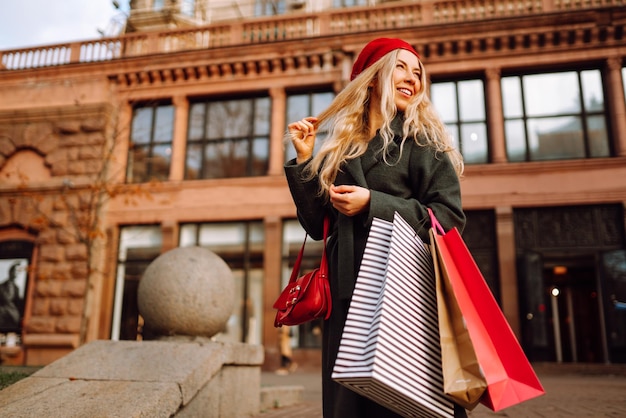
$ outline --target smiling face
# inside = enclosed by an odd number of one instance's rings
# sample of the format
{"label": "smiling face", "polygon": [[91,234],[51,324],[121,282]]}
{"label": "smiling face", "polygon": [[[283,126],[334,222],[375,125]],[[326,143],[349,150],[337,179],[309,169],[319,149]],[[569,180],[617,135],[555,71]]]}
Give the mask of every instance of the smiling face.
{"label": "smiling face", "polygon": [[395,90],[394,95],[394,102],[398,111],[405,111],[411,99],[419,93],[422,87],[421,76],[421,68],[418,58],[414,54],[407,50],[401,49],[398,53],[395,68],[392,77],[392,83]]}

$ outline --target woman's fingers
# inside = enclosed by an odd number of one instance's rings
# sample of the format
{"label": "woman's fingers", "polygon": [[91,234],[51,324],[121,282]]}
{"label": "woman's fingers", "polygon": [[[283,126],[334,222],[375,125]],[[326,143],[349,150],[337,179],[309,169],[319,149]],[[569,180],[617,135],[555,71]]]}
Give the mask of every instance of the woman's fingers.
{"label": "woman's fingers", "polygon": [[292,141],[299,140],[305,140],[308,136],[312,136],[316,134],[316,129],[314,124],[317,122],[317,118],[313,117],[307,117],[295,122],[289,124],[288,127],[291,137]]}
{"label": "woman's fingers", "polygon": [[340,212],[348,216],[353,216],[369,209],[370,193],[369,189],[357,186],[349,185],[340,185],[338,186],[332,185],[330,189],[330,201],[334,208]]}

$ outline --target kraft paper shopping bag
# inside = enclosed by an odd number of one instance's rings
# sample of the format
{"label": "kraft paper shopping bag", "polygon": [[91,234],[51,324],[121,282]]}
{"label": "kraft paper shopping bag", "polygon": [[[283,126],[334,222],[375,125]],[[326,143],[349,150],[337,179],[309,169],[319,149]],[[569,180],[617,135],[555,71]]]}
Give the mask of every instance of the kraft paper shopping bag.
{"label": "kraft paper shopping bag", "polygon": [[[467,409],[472,410],[477,406],[487,387],[486,379],[482,374],[479,363],[464,320],[445,270],[440,267],[435,245],[431,245],[431,252],[433,259],[436,282],[439,328],[441,346],[442,368],[444,393],[451,397],[455,402]],[[431,242],[434,242],[434,232],[431,228],[430,232]]]}
{"label": "kraft paper shopping bag", "polygon": [[487,383],[487,389],[481,400],[483,404],[496,412],[544,394],[544,390],[505,317],[492,294],[480,271],[456,227],[445,233],[431,211],[431,222],[436,232],[433,240],[441,267],[446,271],[460,309],[465,320],[478,360]]}

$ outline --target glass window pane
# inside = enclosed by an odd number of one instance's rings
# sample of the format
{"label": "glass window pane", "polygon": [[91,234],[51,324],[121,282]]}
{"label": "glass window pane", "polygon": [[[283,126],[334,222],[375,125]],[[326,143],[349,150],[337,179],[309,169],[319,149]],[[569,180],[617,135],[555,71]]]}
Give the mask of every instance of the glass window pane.
{"label": "glass window pane", "polygon": [[512,162],[521,162],[526,160],[526,148],[524,124],[522,120],[511,120],[509,121],[505,121],[505,130],[507,154],[508,160]]}
{"label": "glass window pane", "polygon": [[[13,332],[18,334],[22,334],[22,322],[24,313],[29,266],[29,259],[24,257],[19,256],[12,250],[13,256],[5,253],[4,248],[0,253],[0,271],[2,283],[0,283],[0,332],[4,338],[4,333]],[[13,241],[3,241],[3,247],[15,249],[21,245]],[[15,341],[15,345],[20,345],[20,341]],[[4,346],[6,341],[2,341]]]}
{"label": "glass window pane", "polygon": [[246,176],[247,170],[247,164],[248,150],[247,141],[223,141],[221,142],[209,145],[205,149],[205,168],[203,178],[238,177]]}
{"label": "glass window pane", "polygon": [[139,281],[148,266],[161,252],[162,243],[161,228],[157,226],[130,226],[121,228],[118,255],[118,260],[114,294],[114,301],[111,330],[111,340],[134,340],[141,339],[141,325],[143,320],[139,316],[137,302],[137,290]]}
{"label": "glass window pane", "polygon": [[233,249],[240,251],[244,249],[243,243],[245,242],[246,234],[245,224],[241,223],[217,223],[213,224],[201,224],[198,245],[208,248],[216,252],[227,252]]}
{"label": "glass window pane", "polygon": [[457,100],[455,83],[451,82],[447,82],[443,83],[433,83],[431,86],[431,99],[437,111],[444,122],[454,122],[458,121],[457,108]]}
{"label": "glass window pane", "polygon": [[197,245],[197,241],[196,236],[198,228],[197,224],[186,224],[180,226],[179,237],[179,246],[182,247],[194,246]]}
{"label": "glass window pane", "polygon": [[154,142],[171,142],[173,137],[174,117],[174,107],[170,105],[168,106],[160,106],[156,108],[156,118],[155,129]]}
{"label": "glass window pane", "polygon": [[601,74],[599,70],[590,70],[581,72],[581,77],[583,92],[584,104],[586,112],[590,112],[603,111],[604,105],[602,82]]}
{"label": "glass window pane", "polygon": [[204,151],[204,158],[205,162],[201,178],[207,179],[225,177],[222,169],[222,164],[223,160],[221,156],[222,152],[224,152],[219,149],[226,147],[223,143],[219,143],[215,142],[205,146]]}
{"label": "glass window pane", "polygon": [[248,334],[245,341],[249,344],[256,345],[262,345],[263,341],[262,340],[263,330],[262,332],[263,323],[264,301],[263,297],[264,293],[264,276],[262,267],[255,269],[250,269],[248,276],[248,295],[250,299],[248,309]]}
{"label": "glass window pane", "polygon": [[610,152],[609,141],[606,126],[605,118],[602,114],[598,116],[591,116],[587,118],[587,127],[589,140],[590,156],[593,157],[610,157]]}
{"label": "glass window pane", "polygon": [[236,223],[229,222],[181,226],[180,240],[181,245],[200,245],[212,251],[224,260],[232,271],[235,285],[236,301],[235,309],[226,326],[226,330],[214,337],[218,341],[231,341],[246,342],[252,344],[260,344],[261,340],[263,321],[263,276],[264,227],[262,222]]}
{"label": "glass window pane", "polygon": [[460,153],[461,151],[459,148],[459,129],[457,124],[455,123],[448,123],[444,125],[446,125],[447,131],[450,135],[451,136],[452,146],[459,150]]}
{"label": "glass window pane", "polygon": [[156,146],[153,149],[153,155],[151,158],[151,175],[154,179],[161,180],[167,180],[169,176],[169,170],[171,159],[171,147],[168,143],[168,145]]}
{"label": "glass window pane", "polygon": [[131,150],[128,163],[129,165],[128,169],[130,174],[129,181],[136,182],[144,182],[149,180],[148,176],[149,164],[149,147],[145,146],[140,147],[135,147]]}
{"label": "glass window pane", "polygon": [[297,95],[292,95],[288,96],[287,101],[287,124],[301,119],[309,115],[309,94],[299,94]]}
{"label": "glass window pane", "polygon": [[508,118],[519,117],[523,116],[522,98],[522,94],[520,77],[502,77],[501,83],[504,117]]}
{"label": "glass window pane", "polygon": [[143,248],[148,249],[152,249],[155,251],[160,252],[162,241],[161,230],[159,226],[130,226],[121,228],[118,258],[119,261],[126,261],[133,249]]}
{"label": "glass window pane", "polygon": [[483,80],[469,80],[467,81],[462,81],[458,83],[459,94],[460,122],[471,121],[480,121],[485,120],[484,95]]}
{"label": "glass window pane", "polygon": [[322,92],[313,94],[312,99],[312,106],[311,115],[318,115],[330,105],[335,96],[334,92]]}
{"label": "glass window pane", "polygon": [[488,150],[486,125],[483,123],[469,123],[461,125],[462,145],[462,154],[465,160],[468,164],[477,163],[488,163]]}
{"label": "glass window pane", "polygon": [[[316,116],[329,106],[335,96],[333,92],[315,92],[317,93],[292,94],[287,97],[287,108],[286,123],[288,124],[308,116]],[[296,153],[292,144],[288,140],[285,144],[285,161],[290,161],[296,157]],[[327,132],[320,131],[317,136],[314,151],[316,153],[326,137]]]}
{"label": "glass window pane", "polygon": [[239,138],[249,135],[252,122],[252,100],[232,100],[230,101],[209,103],[209,114],[207,120],[208,125],[207,130],[209,139]]}
{"label": "glass window pane", "polygon": [[623,67],[622,70],[622,80],[624,91],[624,95],[626,98],[626,67]]}
{"label": "glass window pane", "polygon": [[269,136],[270,131],[271,109],[271,103],[269,98],[260,98],[255,101],[255,108],[254,131],[254,135],[265,135]]}
{"label": "glass window pane", "polygon": [[252,158],[252,171],[250,174],[253,176],[262,176],[267,174],[268,167],[269,153],[269,139],[266,137],[262,138],[258,138],[253,141]]}
{"label": "glass window pane", "polygon": [[186,166],[185,179],[196,179],[200,178],[200,172],[202,161],[202,146],[199,144],[187,144],[187,153]]}
{"label": "glass window pane", "polygon": [[524,76],[523,82],[525,105],[525,109],[527,116],[537,116],[558,115],[576,113],[580,113],[580,95],[577,72],[565,72],[563,73],[541,74]]}
{"label": "glass window pane", "polygon": [[534,119],[528,120],[528,129],[531,160],[537,161],[542,160],[576,158],[583,158],[585,154],[584,140],[581,121],[579,117],[559,117],[557,118]]}
{"label": "glass window pane", "polygon": [[197,104],[192,104],[190,108],[189,125],[188,129],[189,131],[188,135],[190,140],[196,140],[204,138],[204,125],[205,111],[206,105],[203,103],[195,103]]}
{"label": "glass window pane", "polygon": [[131,141],[135,144],[145,144],[150,143],[152,130],[152,123],[153,107],[144,107],[142,108],[138,108],[134,110],[132,125]]}
{"label": "glass window pane", "polygon": [[182,0],[181,5],[181,13],[188,16],[194,16],[195,12],[195,0]]}

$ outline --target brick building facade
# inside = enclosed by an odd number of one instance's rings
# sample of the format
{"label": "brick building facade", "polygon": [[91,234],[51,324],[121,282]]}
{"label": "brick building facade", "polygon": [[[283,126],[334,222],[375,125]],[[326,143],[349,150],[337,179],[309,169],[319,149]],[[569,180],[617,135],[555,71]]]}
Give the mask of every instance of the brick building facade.
{"label": "brick building facade", "polygon": [[[44,365],[93,339],[143,339],[144,330],[134,295],[143,269],[159,254],[177,246],[202,245],[212,249],[232,267],[237,285],[237,309],[221,338],[265,345],[268,370],[279,363],[272,305],[289,272],[303,238],[281,168],[291,154],[283,139],[287,122],[322,110],[349,79],[351,65],[361,47],[375,36],[401,37],[419,50],[431,81],[431,96],[466,159],[466,172],[461,184],[468,225],[464,236],[495,295],[531,360],[563,362],[626,362],[626,313],[620,308],[626,300],[626,234],[624,226],[626,195],[626,13],[621,0],[592,4],[556,1],[440,1],[432,0],[344,4],[308,2],[298,9],[278,0],[279,8],[251,8],[257,16],[219,20],[196,4],[194,17],[164,20],[164,9],[150,7],[160,2],[132,2],[127,33],[116,37],[0,52],[0,274],[16,265],[21,301],[19,323],[1,322],[3,363]],[[315,367],[319,364],[320,324],[312,323],[294,330],[293,343],[297,362]],[[306,264],[314,267],[321,248],[311,242]],[[182,3],[173,1],[174,12],[183,15]]]}

